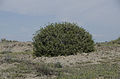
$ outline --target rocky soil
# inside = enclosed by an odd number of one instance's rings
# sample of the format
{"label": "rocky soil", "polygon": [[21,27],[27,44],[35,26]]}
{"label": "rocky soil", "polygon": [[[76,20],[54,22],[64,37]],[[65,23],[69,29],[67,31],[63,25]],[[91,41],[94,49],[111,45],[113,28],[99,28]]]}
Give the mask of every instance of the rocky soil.
{"label": "rocky soil", "polygon": [[23,52],[32,51],[33,48],[32,43],[33,42],[14,42],[10,41],[12,42],[0,42],[0,52]]}
{"label": "rocky soil", "polygon": [[[19,71],[19,76],[17,73],[18,78],[16,76],[15,79],[51,79],[54,78],[54,74],[53,76],[48,78],[46,75],[42,76],[40,76],[36,75],[36,67],[38,70],[39,64],[40,63],[44,63],[48,65],[49,64],[56,65],[54,64],[59,63],[59,66],[63,68],[68,67],[73,67],[89,65],[95,64],[108,63],[116,63],[120,65],[120,45],[96,45],[96,51],[94,52],[88,53],[90,54],[85,53],[74,55],[67,56],[49,57],[37,57],[37,58],[32,55],[32,47],[33,49],[31,42],[15,42],[11,43],[12,42],[8,43],[0,43],[0,52],[1,50],[0,57],[0,79],[10,79],[14,78],[9,75],[13,74],[12,75],[16,72]],[[15,71],[13,72],[9,72],[8,74],[7,70],[9,69],[13,69],[12,71]],[[49,71],[46,73],[43,74],[52,74],[50,73],[52,72],[48,73]],[[25,68],[21,68],[22,65]],[[27,69],[30,71],[25,71]],[[20,67],[20,71],[18,68]],[[6,53],[4,52],[7,51]],[[16,67],[16,70],[14,70],[15,69]],[[44,70],[44,67],[43,68]],[[23,69],[25,70],[22,70]],[[23,72],[24,71],[26,72]],[[31,73],[28,73],[29,72]]]}

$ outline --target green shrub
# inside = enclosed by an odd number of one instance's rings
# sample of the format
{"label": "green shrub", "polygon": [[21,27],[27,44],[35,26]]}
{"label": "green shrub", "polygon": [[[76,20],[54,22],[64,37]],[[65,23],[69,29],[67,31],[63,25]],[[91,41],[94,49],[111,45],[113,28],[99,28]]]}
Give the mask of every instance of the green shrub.
{"label": "green shrub", "polygon": [[38,30],[35,34],[33,38],[33,46],[34,54],[37,56],[53,56],[66,55],[64,56],[69,55],[73,55],[75,54],[84,52],[87,53],[94,51],[94,41],[92,39],[92,35],[84,29],[80,27],[76,24],[72,23],[65,22],[61,23],[54,23],[50,24],[43,28],[40,28],[40,30]]}

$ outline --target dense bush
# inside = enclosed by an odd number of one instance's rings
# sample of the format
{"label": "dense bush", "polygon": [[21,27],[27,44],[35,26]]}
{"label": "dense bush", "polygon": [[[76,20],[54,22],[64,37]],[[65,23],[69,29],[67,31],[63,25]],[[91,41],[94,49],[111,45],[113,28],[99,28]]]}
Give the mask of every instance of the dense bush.
{"label": "dense bush", "polygon": [[87,53],[92,52],[90,51],[94,51],[94,41],[92,39],[92,35],[84,29],[80,27],[76,24],[72,23],[65,22],[61,23],[54,23],[50,24],[43,28],[40,28],[40,30],[38,30],[35,34],[33,38],[33,43],[34,49],[33,49],[35,53],[33,53],[37,56],[52,56],[67,55],[71,55],[84,52]]}

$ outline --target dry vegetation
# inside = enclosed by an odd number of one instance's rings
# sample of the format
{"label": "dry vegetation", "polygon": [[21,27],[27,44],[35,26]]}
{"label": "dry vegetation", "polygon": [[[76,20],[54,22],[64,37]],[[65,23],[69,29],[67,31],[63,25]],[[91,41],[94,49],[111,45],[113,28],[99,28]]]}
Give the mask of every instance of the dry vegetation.
{"label": "dry vegetation", "polygon": [[21,42],[0,42],[0,52],[1,50],[0,57],[0,79],[120,79],[120,44],[112,43],[97,43],[96,46],[96,51],[88,54],[84,53],[76,55],[65,56],[51,57],[34,57],[32,53],[32,44],[29,42],[25,43]]}
{"label": "dry vegetation", "polygon": [[33,42],[23,42],[13,41],[9,40],[11,41],[5,39],[4,40],[0,42],[0,52],[25,52],[32,51],[33,46],[32,43]]}

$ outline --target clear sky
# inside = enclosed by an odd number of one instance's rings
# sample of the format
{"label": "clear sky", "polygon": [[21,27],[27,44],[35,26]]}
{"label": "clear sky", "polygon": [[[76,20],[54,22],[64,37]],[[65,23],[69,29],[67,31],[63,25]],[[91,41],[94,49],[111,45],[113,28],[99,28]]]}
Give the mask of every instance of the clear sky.
{"label": "clear sky", "polygon": [[61,22],[65,21],[70,22],[74,22],[86,29],[88,31],[93,35],[93,39],[98,42],[105,41],[109,41],[117,38],[120,37],[120,0],[0,0],[0,39],[3,38],[5,38],[9,40],[28,41],[32,41],[33,33],[34,35],[35,31],[39,30],[40,26],[45,26],[45,24],[57,22]]}

